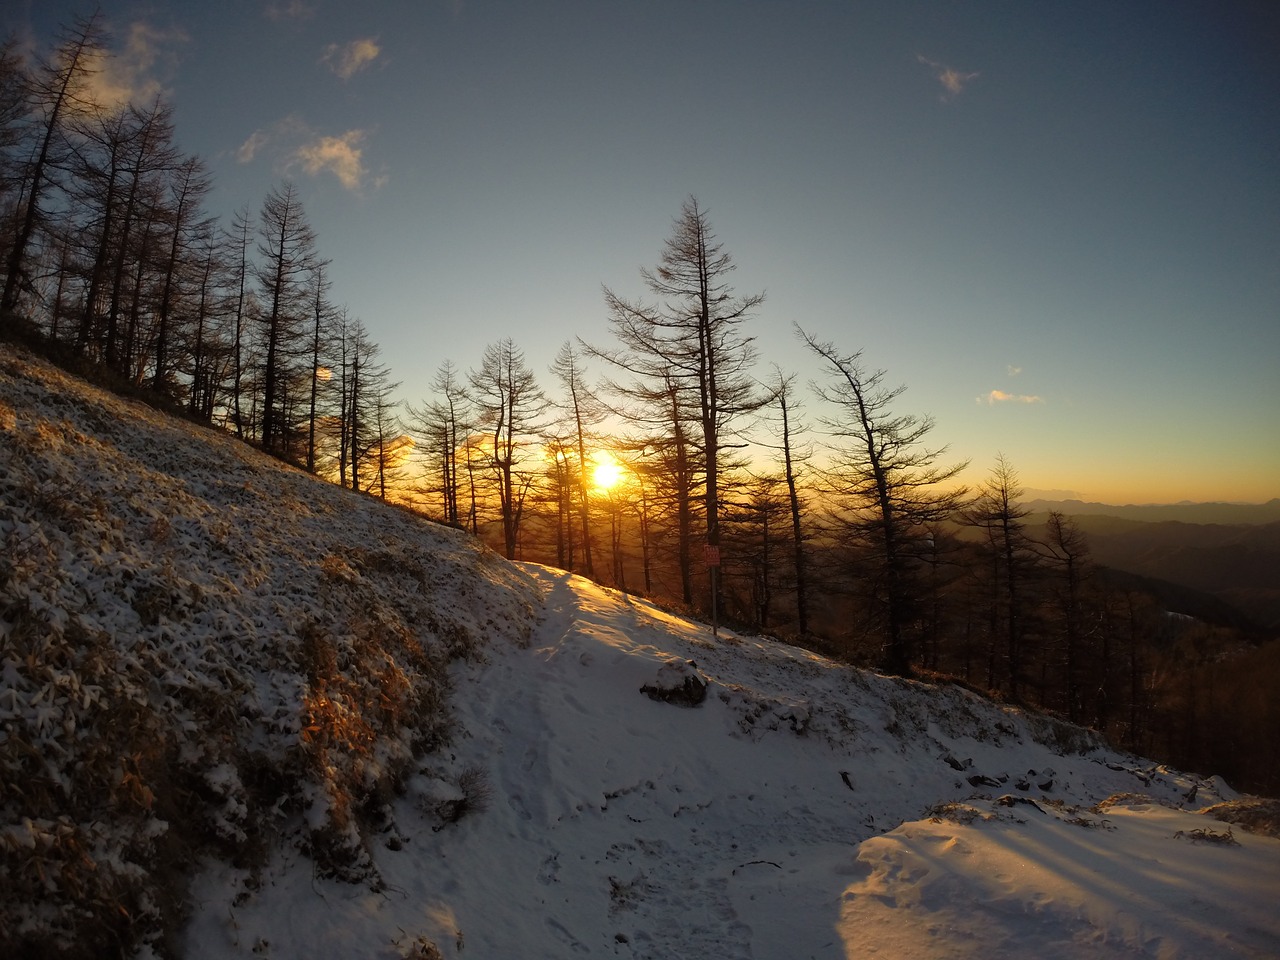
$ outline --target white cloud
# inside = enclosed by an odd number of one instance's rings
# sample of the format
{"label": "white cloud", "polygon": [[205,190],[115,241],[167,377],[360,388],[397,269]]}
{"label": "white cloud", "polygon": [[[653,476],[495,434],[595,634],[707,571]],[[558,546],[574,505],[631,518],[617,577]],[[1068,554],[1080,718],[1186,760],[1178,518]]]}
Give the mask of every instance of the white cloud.
{"label": "white cloud", "polygon": [[964,73],[938,62],[933,61],[921,55],[917,55],[918,62],[925,64],[933,69],[935,78],[941,83],[944,93],[940,96],[944,102],[958,96],[970,82],[980,76],[979,72]]}
{"label": "white cloud", "polygon": [[323,53],[321,61],[338,76],[344,80],[348,80],[375,60],[380,54],[381,50],[375,38],[360,38],[344,45],[330,44]]}
{"label": "white cloud", "polygon": [[266,16],[270,19],[277,22],[290,20],[297,21],[310,19],[314,14],[314,8],[301,0],[283,0],[283,2],[269,2],[264,11]]}
{"label": "white cloud", "polygon": [[1022,372],[1022,368],[1011,363],[1007,368],[1008,375],[1013,378]]}
{"label": "white cloud", "polygon": [[239,163],[249,163],[260,157],[269,157],[277,169],[287,173],[300,169],[310,177],[326,173],[333,174],[346,189],[357,192],[368,184],[379,189],[389,181],[385,173],[372,177],[365,163],[363,144],[368,134],[366,130],[352,129],[336,136],[320,134],[295,115],[290,115],[265,128],[256,131],[237,149],[236,156]]}
{"label": "white cloud", "polygon": [[300,163],[305,172],[313,176],[323,172],[333,173],[347,189],[356,191],[361,188],[367,175],[361,144],[366,134],[363,130],[353,129],[337,137],[321,136],[297,148],[293,154],[293,162]]}
{"label": "white cloud", "polygon": [[160,30],[142,22],[135,22],[127,29],[121,49],[114,51],[94,51],[85,75],[89,78],[86,93],[90,101],[109,110],[118,110],[129,104],[145,107],[165,93],[165,77],[172,73],[175,65],[173,47],[187,40],[187,35],[180,30]]}
{"label": "white cloud", "polygon": [[294,142],[313,136],[309,128],[295,115],[291,115],[276,122],[267,128],[261,128],[255,131],[243,142],[236,152],[236,160],[242,164],[252,162],[269,147],[274,144]]}
{"label": "white cloud", "polygon": [[984,396],[976,397],[976,402],[981,404],[994,405],[998,403],[1009,403],[1036,404],[1045,402],[1041,397],[1034,395],[1013,394],[998,389],[994,389]]}
{"label": "white cloud", "polygon": [[236,153],[237,161],[242,164],[251,162],[257,154],[269,141],[269,135],[261,129],[253,133],[238,149]]}

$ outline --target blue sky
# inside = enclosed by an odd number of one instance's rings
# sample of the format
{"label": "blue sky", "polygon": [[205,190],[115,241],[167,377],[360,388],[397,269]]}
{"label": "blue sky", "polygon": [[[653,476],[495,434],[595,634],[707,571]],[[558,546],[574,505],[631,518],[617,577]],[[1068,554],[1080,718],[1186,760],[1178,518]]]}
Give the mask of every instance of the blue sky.
{"label": "blue sky", "polygon": [[[751,327],[763,359],[809,379],[820,372],[792,335],[793,320],[907,386],[901,410],[935,417],[934,438],[981,478],[1003,452],[1029,487],[1121,503],[1189,499],[1263,500],[1280,495],[1280,72],[1280,12],[1265,2],[888,3],[780,2],[311,2],[106,2],[101,5],[121,55],[110,78],[138,92],[158,86],[175,106],[180,146],[205,158],[215,175],[214,212],[259,208],[271,185],[293,178],[332,267],[334,298],[367,323],[409,401],[421,401],[441,360],[471,368],[487,343],[510,335],[542,373],[565,338],[608,342],[601,284],[631,298],[643,294],[638,269],[655,263],[683,199],[695,194],[737,265],[736,289],[768,294]],[[83,3],[8,2],[0,23],[40,48]]]}

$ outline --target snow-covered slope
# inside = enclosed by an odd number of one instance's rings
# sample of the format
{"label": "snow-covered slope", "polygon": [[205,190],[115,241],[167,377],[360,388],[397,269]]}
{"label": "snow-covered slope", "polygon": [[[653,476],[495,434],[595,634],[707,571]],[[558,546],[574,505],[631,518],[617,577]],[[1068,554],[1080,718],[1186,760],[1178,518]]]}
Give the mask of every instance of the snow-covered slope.
{"label": "snow-covered slope", "polygon": [[0,357],[0,826],[0,956],[26,956],[38,941],[103,957],[119,943],[152,943],[182,910],[190,861],[210,852],[252,864],[283,838],[306,844],[323,873],[356,878],[371,877],[364,837],[384,801],[412,771],[414,755],[447,739],[447,663],[529,635],[539,597],[534,581],[461,534],[327,484],[265,457],[222,433],[194,427],[93,389],[6,347]]}
{"label": "snow-covered slope", "polygon": [[[881,677],[768,641],[711,631],[562,572],[498,561],[463,536],[317,482],[234,443],[105,397],[34,362],[0,359],[0,533],[8,558],[0,569],[3,868],[21,881],[0,896],[3,925],[86,935],[73,923],[76,894],[48,871],[81,853],[136,887],[156,916],[185,906],[190,919],[172,940],[143,937],[144,949],[196,958],[482,957],[810,958],[893,957],[1268,957],[1280,954],[1280,841],[1213,818],[1248,810],[1226,785],[1111,751],[1080,729],[989,703],[963,690]],[[100,756],[127,746],[106,736],[94,686],[126,701],[166,743],[165,763]],[[156,874],[154,858],[172,836],[182,838],[186,879]],[[98,785],[114,796],[107,819],[77,791]],[[105,773],[83,785],[74,757]],[[84,636],[94,636],[95,661],[73,653]],[[14,787],[32,775],[48,779],[41,790]],[[153,792],[130,803],[131,786]]]}

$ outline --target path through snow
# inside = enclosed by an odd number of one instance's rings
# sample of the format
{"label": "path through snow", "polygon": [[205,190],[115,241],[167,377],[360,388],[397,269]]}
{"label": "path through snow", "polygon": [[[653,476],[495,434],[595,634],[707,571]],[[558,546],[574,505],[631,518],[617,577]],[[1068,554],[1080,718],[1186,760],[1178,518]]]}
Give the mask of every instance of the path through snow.
{"label": "path through snow", "polygon": [[[1280,841],[1236,832],[1237,845],[1186,839],[1196,829],[1218,836],[1226,825],[1163,804],[1180,803],[1195,783],[1199,807],[1230,791],[1215,781],[1198,781],[1102,748],[1063,755],[1034,739],[1052,728],[957,690],[938,690],[849,669],[795,648],[731,635],[713,641],[708,630],[561,572],[527,565],[544,590],[544,614],[529,646],[492,646],[485,665],[458,666],[453,695],[461,733],[447,756],[429,758],[396,811],[395,847],[374,851],[387,890],[378,894],[304,876],[296,856],[277,861],[262,888],[228,908],[241,879],[211,868],[201,886],[206,906],[192,927],[191,956],[213,960],[251,954],[283,958],[409,957],[420,936],[436,943],[445,957],[819,958],[1046,957],[1262,957],[1280,954],[1280,926],[1271,909],[1280,886]],[[692,663],[709,684],[706,702],[693,709],[659,703],[639,693],[671,659]],[[447,824],[428,814],[466,768],[485,771],[488,807]],[[1086,808],[1122,791],[1155,798],[1099,814]]]}

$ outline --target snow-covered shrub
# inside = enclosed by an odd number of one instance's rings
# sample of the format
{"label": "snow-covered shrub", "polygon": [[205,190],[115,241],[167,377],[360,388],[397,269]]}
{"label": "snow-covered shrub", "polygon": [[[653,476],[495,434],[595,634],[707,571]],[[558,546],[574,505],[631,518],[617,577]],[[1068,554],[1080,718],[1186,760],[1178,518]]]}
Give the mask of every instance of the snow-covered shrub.
{"label": "snow-covered shrub", "polygon": [[468,766],[455,776],[439,771],[424,771],[414,779],[411,787],[418,807],[424,814],[437,822],[433,828],[437,832],[447,826],[458,822],[467,816],[481,812],[488,808],[492,801],[493,791],[487,772],[479,766]]}
{"label": "snow-covered shrub", "polygon": [[472,766],[463,770],[458,780],[458,787],[462,798],[455,802],[448,812],[452,823],[456,822],[466,816],[485,811],[492,801],[493,792],[487,773],[483,768]]}

